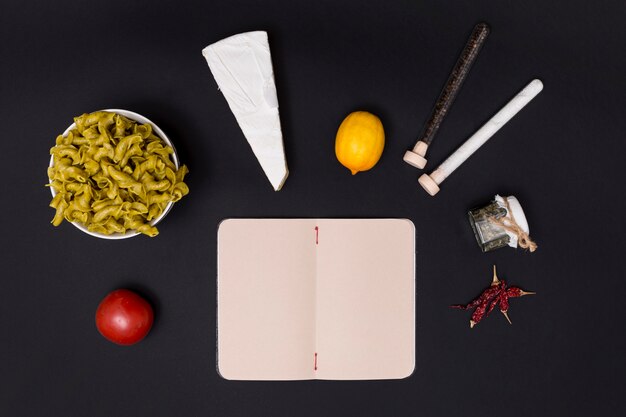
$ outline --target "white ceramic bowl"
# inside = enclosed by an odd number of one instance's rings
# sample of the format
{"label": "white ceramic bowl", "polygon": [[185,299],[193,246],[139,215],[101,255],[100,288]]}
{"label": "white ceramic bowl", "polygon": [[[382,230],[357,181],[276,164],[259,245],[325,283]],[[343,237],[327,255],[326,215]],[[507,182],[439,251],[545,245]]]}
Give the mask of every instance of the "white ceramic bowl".
{"label": "white ceramic bowl", "polygon": [[[113,112],[124,116],[132,120],[142,124],[149,124],[152,126],[153,132],[163,140],[167,145],[171,146],[174,151],[171,157],[177,169],[179,168],[179,160],[174,146],[167,136],[157,125],[147,118],[137,113],[131,111],[120,109],[106,109],[101,111]],[[74,226],[83,232],[92,236],[104,239],[116,240],[130,238],[142,234],[136,231],[130,230],[123,234],[119,233],[115,233],[108,235],[90,231],[84,226],[76,222],[71,222]],[[154,226],[162,220],[171,209],[174,203],[173,202],[169,202],[161,214],[149,223]],[[75,128],[77,124],[73,123],[63,132],[63,136],[67,135],[71,129]],[[53,198],[56,194],[56,191],[51,187],[50,188]],[[53,158],[51,157],[49,164],[50,168],[53,164]]]}

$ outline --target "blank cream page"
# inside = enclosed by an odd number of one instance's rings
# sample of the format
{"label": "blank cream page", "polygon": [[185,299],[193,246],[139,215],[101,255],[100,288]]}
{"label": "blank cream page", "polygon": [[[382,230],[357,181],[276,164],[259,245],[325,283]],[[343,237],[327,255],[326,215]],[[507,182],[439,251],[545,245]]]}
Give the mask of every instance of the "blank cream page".
{"label": "blank cream page", "polygon": [[415,357],[415,230],[412,222],[404,219],[328,219],[319,221],[317,276],[317,339],[316,343],[317,361],[316,378],[321,379],[396,379],[408,377],[414,371]]}
{"label": "blank cream page", "polygon": [[288,219],[228,219],[221,223],[218,233],[218,370],[223,378],[237,380],[290,380],[314,378],[315,315],[315,259],[314,220]]}

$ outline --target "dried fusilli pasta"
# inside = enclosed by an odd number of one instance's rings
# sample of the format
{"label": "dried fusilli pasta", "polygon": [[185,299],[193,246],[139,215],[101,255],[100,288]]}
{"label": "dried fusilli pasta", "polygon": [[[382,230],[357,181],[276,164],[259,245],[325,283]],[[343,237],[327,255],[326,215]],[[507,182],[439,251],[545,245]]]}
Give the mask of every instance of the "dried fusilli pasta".
{"label": "dried fusilli pasta", "polygon": [[177,201],[190,192],[183,179],[189,170],[183,164],[178,170],[170,157],[174,150],[154,134],[150,124],[140,124],[121,115],[111,112],[99,111],[74,118],[76,126],[66,136],[60,135],[56,138],[56,144],[50,151],[54,163],[48,169],[49,184],[57,194],[49,205],[57,210],[51,224],[57,226],[64,220],[81,223],[91,231],[104,234],[123,233],[134,230],[152,237],[158,235],[158,229],[149,223],[161,214],[168,203]]}

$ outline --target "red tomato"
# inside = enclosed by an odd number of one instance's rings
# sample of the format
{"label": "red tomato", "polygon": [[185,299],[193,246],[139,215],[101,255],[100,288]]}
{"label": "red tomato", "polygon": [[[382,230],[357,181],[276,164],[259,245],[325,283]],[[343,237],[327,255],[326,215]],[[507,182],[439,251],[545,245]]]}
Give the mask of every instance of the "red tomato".
{"label": "red tomato", "polygon": [[102,300],[97,309],[95,318],[97,329],[105,338],[114,343],[121,345],[132,345],[142,340],[148,333],[152,327],[154,315],[152,307],[146,300],[130,290],[123,289],[119,289],[110,293]]}

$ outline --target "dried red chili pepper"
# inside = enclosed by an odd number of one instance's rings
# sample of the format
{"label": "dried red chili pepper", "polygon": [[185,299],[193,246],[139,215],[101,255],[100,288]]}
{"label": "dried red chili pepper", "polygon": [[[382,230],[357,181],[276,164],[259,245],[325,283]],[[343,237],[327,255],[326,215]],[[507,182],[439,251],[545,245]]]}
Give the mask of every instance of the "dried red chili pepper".
{"label": "dried red chili pepper", "polygon": [[487,302],[483,302],[482,304],[477,307],[474,311],[470,320],[470,328],[472,328],[481,321],[485,314],[487,306]]}
{"label": "dried red chili pepper", "polygon": [[465,310],[477,307],[486,301],[487,301],[496,295],[502,290],[501,285],[500,287],[501,282],[498,278],[496,273],[495,264],[494,269],[493,279],[490,287],[482,292],[480,296],[468,304],[466,305],[452,305],[449,307],[454,308],[463,309]]}
{"label": "dried red chili pepper", "polygon": [[452,305],[451,308],[466,309],[476,308],[475,309],[470,320],[470,327],[472,328],[482,320],[486,316],[492,312],[496,305],[500,305],[500,310],[508,321],[511,322],[508,316],[509,299],[526,295],[536,294],[533,292],[526,292],[517,287],[512,287],[506,288],[506,282],[497,278],[496,267],[494,264],[493,273],[493,278],[491,286],[482,292],[480,296],[466,305]]}
{"label": "dried red chili pepper", "polygon": [[508,298],[514,298],[523,296],[528,295],[533,295],[537,293],[533,292],[527,292],[523,290],[518,287],[509,287],[506,292]]}
{"label": "dried red chili pepper", "polygon": [[506,293],[504,293],[499,296],[499,302],[500,310],[509,323],[509,324],[513,324],[512,323],[508,315],[508,311],[509,305],[508,298],[510,298],[506,296]]}
{"label": "dried red chili pepper", "polygon": [[486,315],[488,315],[493,311],[495,307],[499,302],[500,297],[499,296],[492,299],[488,311],[487,309]]}
{"label": "dried red chili pepper", "polygon": [[509,287],[505,292],[501,293],[500,297],[500,311],[511,325],[512,323],[508,315],[509,302],[509,298],[514,298],[523,296],[528,295],[532,295],[536,292],[528,292],[524,291],[517,287]]}

